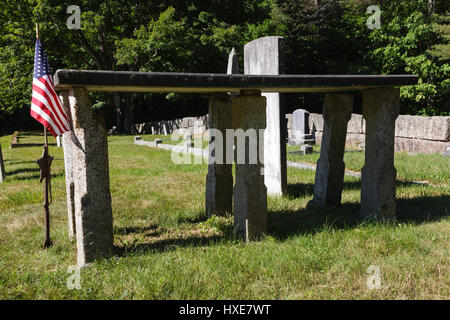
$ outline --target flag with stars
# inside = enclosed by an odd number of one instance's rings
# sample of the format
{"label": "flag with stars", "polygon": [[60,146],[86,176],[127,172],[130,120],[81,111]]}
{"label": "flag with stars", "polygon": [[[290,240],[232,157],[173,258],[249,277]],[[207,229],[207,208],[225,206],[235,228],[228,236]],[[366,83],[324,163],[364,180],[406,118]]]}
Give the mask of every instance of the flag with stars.
{"label": "flag with stars", "polygon": [[52,76],[50,70],[47,56],[38,39],[36,42],[34,64],[34,73],[32,91],[31,110],[30,115],[47,128],[47,129],[54,137],[62,135],[65,132],[70,131],[68,116],[55,90]]}

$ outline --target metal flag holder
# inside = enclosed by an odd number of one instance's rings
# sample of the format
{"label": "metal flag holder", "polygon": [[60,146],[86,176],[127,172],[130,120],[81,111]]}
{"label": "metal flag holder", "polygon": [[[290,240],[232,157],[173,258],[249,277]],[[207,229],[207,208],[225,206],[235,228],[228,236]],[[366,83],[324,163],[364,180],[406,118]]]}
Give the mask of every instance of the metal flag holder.
{"label": "metal flag holder", "polygon": [[[44,205],[45,221],[45,225],[46,235],[43,247],[45,249],[53,245],[53,243],[50,238],[50,216],[49,207],[52,202],[51,181],[51,165],[54,158],[49,155],[48,148],[48,144],[47,129],[44,125],[44,145],[42,157],[36,161],[40,168],[40,177],[39,181],[41,184],[44,180]],[[38,25],[36,22],[36,38],[39,39],[39,32]]]}

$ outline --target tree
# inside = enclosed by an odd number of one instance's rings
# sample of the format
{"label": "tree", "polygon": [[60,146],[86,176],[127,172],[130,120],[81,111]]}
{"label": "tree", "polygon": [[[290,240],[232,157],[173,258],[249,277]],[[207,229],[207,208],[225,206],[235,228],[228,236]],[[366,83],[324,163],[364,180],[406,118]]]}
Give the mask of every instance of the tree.
{"label": "tree", "polygon": [[[433,17],[428,15],[434,11],[438,14],[448,11],[448,7],[439,2],[430,4],[429,0],[410,1],[406,0],[380,0],[375,3],[380,6],[382,12],[380,29],[369,30],[366,25],[367,17],[366,8],[376,2],[359,0],[300,1],[290,0],[277,0],[283,12],[287,32],[289,61],[288,70],[292,73],[321,74],[319,73],[386,74],[413,73],[420,77],[419,84],[415,86],[403,87],[401,91],[402,105],[402,113],[408,113],[434,115],[448,113],[449,81],[449,65],[443,60],[436,59],[437,51],[441,48],[446,48],[442,38],[432,23]],[[302,95],[296,104],[319,109],[320,105],[316,96],[310,97]]]}
{"label": "tree", "polygon": [[[256,25],[263,20],[269,18],[271,4],[270,0],[240,0],[236,1],[214,0],[187,1],[175,0],[130,0],[124,5],[122,1],[114,0],[93,1],[85,0],[5,0],[5,6],[1,9],[0,26],[2,33],[0,37],[0,66],[1,114],[6,114],[29,105],[34,45],[34,22],[40,22],[41,38],[49,55],[51,67],[58,68],[117,70],[167,71],[224,72],[228,53],[232,46],[240,46],[247,24]],[[94,94],[95,107],[105,110],[111,106],[115,106],[118,124],[125,122],[128,129],[132,125],[132,109],[135,104],[147,105],[151,99],[158,103],[162,102],[159,95],[146,95],[147,99],[128,94]],[[81,30],[69,30],[66,25],[66,21],[69,16],[66,12],[68,5],[78,5],[81,10]],[[167,95],[166,103],[174,106],[192,104],[190,111],[198,112],[198,98],[181,98],[175,95]]]}

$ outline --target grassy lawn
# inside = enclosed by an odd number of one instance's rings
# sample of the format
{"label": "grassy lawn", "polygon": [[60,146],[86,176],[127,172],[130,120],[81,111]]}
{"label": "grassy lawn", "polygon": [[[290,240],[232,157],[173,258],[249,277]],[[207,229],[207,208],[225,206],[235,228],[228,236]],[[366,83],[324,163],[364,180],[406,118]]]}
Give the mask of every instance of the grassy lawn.
{"label": "grassy lawn", "polygon": [[[397,170],[397,176],[399,180],[406,181],[425,181],[434,184],[449,184],[450,180],[450,161],[448,157],[444,157],[440,154],[408,154],[403,152],[395,154],[395,166]],[[364,152],[353,148],[348,148],[348,152],[344,153],[344,161],[347,169],[355,171],[360,171],[364,165]],[[316,163],[320,155],[320,145],[315,145],[313,154],[308,155],[288,154],[287,159],[292,161],[303,162]],[[298,146],[288,146],[287,151],[297,151],[301,148]]]}
{"label": "grassy lawn", "polygon": [[[358,220],[360,193],[360,180],[345,176],[343,203],[340,207],[306,209],[307,202],[312,198],[314,171],[288,168],[288,194],[281,198],[269,198],[269,235],[262,241],[246,244],[233,238],[232,218],[205,218],[204,193],[207,165],[174,165],[170,159],[170,152],[134,145],[132,136],[116,136],[109,139],[110,172],[116,255],[82,270],[81,290],[69,290],[66,285],[68,277],[67,268],[76,263],[75,244],[68,241],[63,153],[61,148],[50,147],[50,153],[55,156],[52,181],[54,202],[51,207],[53,248],[43,251],[44,226],[42,185],[38,182],[39,171],[34,161],[41,156],[42,147],[9,149],[11,136],[0,137],[7,173],[6,183],[0,184],[0,299],[44,298],[49,299],[286,299],[450,299],[449,235],[450,231],[450,159],[437,155],[418,155],[396,154],[395,162],[400,180],[425,180],[433,182],[433,186],[398,182],[397,195],[398,223],[376,224]],[[372,291],[367,288],[367,268],[372,265],[380,266],[382,289]],[[364,153],[345,154],[347,168],[359,171],[363,163]],[[316,162],[318,154],[303,157],[288,155],[289,160]]]}

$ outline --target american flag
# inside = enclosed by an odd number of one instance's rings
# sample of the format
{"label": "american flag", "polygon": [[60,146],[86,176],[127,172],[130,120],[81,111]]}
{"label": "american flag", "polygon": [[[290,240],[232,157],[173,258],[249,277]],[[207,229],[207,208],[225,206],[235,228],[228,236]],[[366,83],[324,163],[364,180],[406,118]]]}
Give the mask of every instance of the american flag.
{"label": "american flag", "polygon": [[68,117],[58,96],[55,91],[53,80],[50,70],[47,56],[38,39],[36,42],[34,64],[34,72],[32,92],[31,108],[30,115],[34,118],[47,128],[47,129],[54,137],[62,135],[65,132],[70,131]]}

